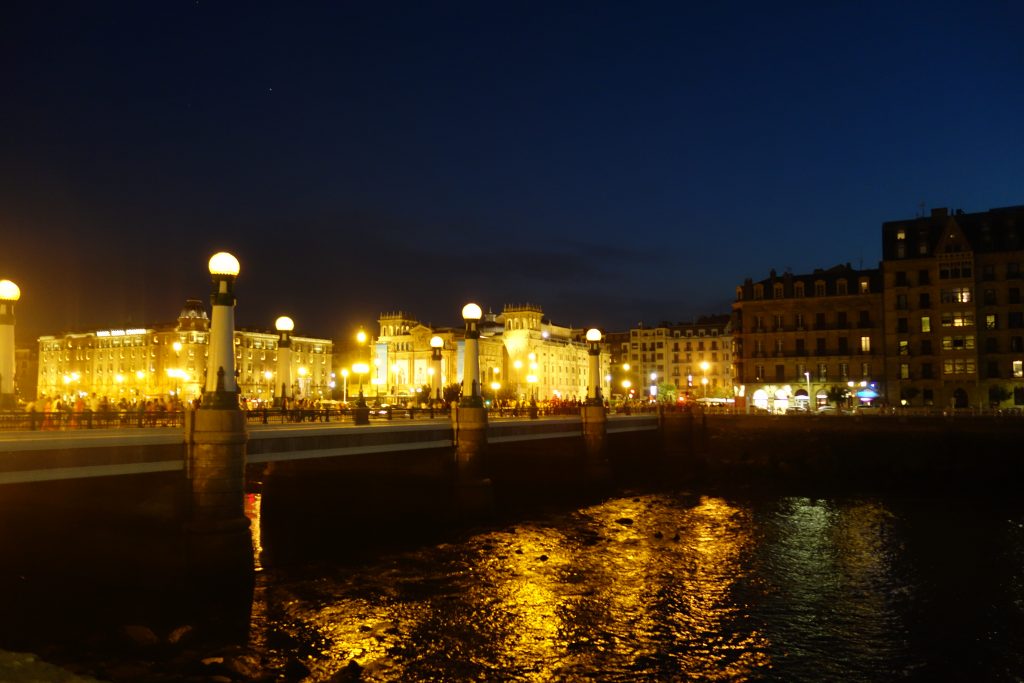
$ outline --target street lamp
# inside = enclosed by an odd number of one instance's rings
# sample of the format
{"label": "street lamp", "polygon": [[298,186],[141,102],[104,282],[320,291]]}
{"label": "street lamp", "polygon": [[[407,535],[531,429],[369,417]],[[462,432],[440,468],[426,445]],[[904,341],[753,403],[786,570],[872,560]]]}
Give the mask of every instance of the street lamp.
{"label": "street lamp", "polygon": [[654,401],[657,397],[657,385],[656,387],[657,373],[652,371],[650,374],[650,379],[651,383],[650,388],[650,398]]}
{"label": "street lamp", "polygon": [[20,299],[20,289],[14,282],[5,279],[0,281],[0,410],[13,410],[16,406],[16,400],[14,390],[15,369],[16,367],[14,329],[15,320],[14,313],[14,303]]}
{"label": "street lamp", "polygon": [[811,393],[811,374],[809,371],[805,371],[804,374],[806,382],[807,390],[807,409],[810,413],[812,403],[811,402],[812,398]]}
{"label": "street lamp", "polygon": [[234,309],[236,301],[233,292],[233,286],[240,269],[238,259],[226,252],[219,252],[211,257],[208,264],[213,286],[211,298],[212,310],[207,372],[203,404],[203,408],[238,409],[238,388],[235,375],[234,331]]}
{"label": "street lamp", "polygon": [[603,405],[600,383],[600,344],[602,337],[601,331],[595,328],[591,328],[586,333],[585,337],[589,345],[588,353],[589,355],[589,383],[587,397],[587,403],[590,405]]}
{"label": "street lamp", "polygon": [[475,303],[467,303],[462,310],[462,316],[466,324],[464,364],[463,373],[463,394],[459,404],[462,407],[483,407],[483,402],[480,393],[479,366],[479,332],[478,325],[482,315],[481,307]]}
{"label": "street lamp", "polygon": [[442,348],[444,345],[444,340],[439,336],[435,335],[430,338],[431,356],[431,366],[429,370],[431,377],[431,394],[439,404],[442,400],[441,390],[442,358]]}
{"label": "street lamp", "polygon": [[277,375],[280,385],[279,402],[282,409],[287,408],[288,401],[292,396],[291,389],[291,340],[295,322],[289,316],[279,316],[275,322],[275,328],[278,332]]}
{"label": "street lamp", "polygon": [[363,390],[363,376],[368,372],[369,368],[368,364],[364,362],[354,363],[352,369],[359,377],[359,391],[357,403],[357,407],[365,408],[366,406]]}
{"label": "street lamp", "polygon": [[520,394],[521,390],[520,386],[521,382],[521,374],[522,364],[521,360],[517,359],[513,362],[513,366],[516,371],[516,401],[518,402],[520,399]]}
{"label": "street lamp", "polygon": [[342,368],[341,373],[343,380],[343,403],[347,404],[347,384],[348,380],[349,372],[348,368]]}

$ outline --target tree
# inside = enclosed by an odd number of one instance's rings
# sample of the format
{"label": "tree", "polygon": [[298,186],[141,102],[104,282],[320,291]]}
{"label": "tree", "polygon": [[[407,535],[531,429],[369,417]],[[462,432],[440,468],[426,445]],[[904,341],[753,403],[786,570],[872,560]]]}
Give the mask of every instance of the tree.
{"label": "tree", "polygon": [[430,386],[424,384],[421,388],[416,391],[416,397],[417,403],[422,404],[428,403],[431,399],[431,391]]}
{"label": "tree", "polygon": [[833,385],[827,390],[826,395],[828,402],[834,404],[837,409],[839,408],[841,403],[847,399],[848,393],[848,389],[840,386]]}
{"label": "tree", "polygon": [[462,392],[462,385],[458,383],[453,383],[444,387],[442,391],[442,396],[446,404],[450,404],[459,400]]}
{"label": "tree", "polygon": [[675,401],[677,396],[677,388],[675,384],[669,383],[660,383],[657,388],[657,398],[660,403],[670,403]]}
{"label": "tree", "polygon": [[1012,391],[1002,385],[991,385],[988,392],[989,396],[989,400],[993,407],[997,407],[1003,402],[1010,399],[1013,395]]}

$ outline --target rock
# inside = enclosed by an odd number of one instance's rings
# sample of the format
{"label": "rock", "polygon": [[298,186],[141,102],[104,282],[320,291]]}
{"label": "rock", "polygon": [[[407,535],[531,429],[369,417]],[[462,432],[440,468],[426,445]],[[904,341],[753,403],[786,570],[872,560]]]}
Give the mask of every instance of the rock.
{"label": "rock", "polygon": [[142,625],[132,624],[123,627],[122,632],[133,644],[143,647],[150,647],[159,644],[159,639],[151,628]]}
{"label": "rock", "polygon": [[169,633],[167,637],[167,643],[175,645],[180,644],[182,640],[191,635],[194,631],[193,627],[189,625],[184,625],[176,628]]}
{"label": "rock", "polygon": [[654,533],[654,538],[657,539],[661,539],[663,538],[663,534],[659,531],[658,531]]}
{"label": "rock", "polygon": [[256,679],[261,673],[262,668],[260,659],[255,655],[246,653],[238,655],[227,659],[224,664],[228,671],[245,679]]}
{"label": "rock", "polygon": [[617,523],[624,526],[630,526],[634,523],[632,519],[630,518],[621,518],[615,521]]}
{"label": "rock", "polygon": [[543,554],[538,557],[538,559],[539,561],[544,562],[548,560],[549,559],[547,555],[545,554]]}

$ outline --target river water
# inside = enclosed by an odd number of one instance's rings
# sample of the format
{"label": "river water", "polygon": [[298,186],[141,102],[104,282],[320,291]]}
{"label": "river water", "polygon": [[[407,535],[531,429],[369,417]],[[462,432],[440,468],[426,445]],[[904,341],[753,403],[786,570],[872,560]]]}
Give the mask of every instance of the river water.
{"label": "river water", "polygon": [[595,505],[535,517],[412,551],[393,553],[356,565],[313,564],[297,569],[263,571],[258,580],[251,623],[251,646],[270,660],[282,660],[300,650],[312,680],[323,680],[356,663],[364,681],[478,680],[547,681],[551,680],[860,681],[915,680],[1010,681],[1024,679],[1024,506],[983,499],[849,497],[825,499],[780,495],[762,497],[653,493],[621,496]]}
{"label": "river water", "polygon": [[[835,496],[820,498],[782,494],[627,492],[597,504],[526,515],[488,527],[452,534],[445,541],[369,554],[358,560],[300,559],[260,568],[241,648],[250,678],[265,680],[478,681],[1018,681],[1024,679],[1024,503],[1002,496]],[[103,680],[185,680],[204,680],[174,652],[129,660],[107,650],[102,663],[50,647],[48,658]],[[252,499],[257,544],[268,558],[259,529],[259,497]],[[324,545],[344,543],[344,531],[321,538]],[[183,657],[203,658],[201,642]],[[236,669],[222,673],[228,680],[246,677]]]}

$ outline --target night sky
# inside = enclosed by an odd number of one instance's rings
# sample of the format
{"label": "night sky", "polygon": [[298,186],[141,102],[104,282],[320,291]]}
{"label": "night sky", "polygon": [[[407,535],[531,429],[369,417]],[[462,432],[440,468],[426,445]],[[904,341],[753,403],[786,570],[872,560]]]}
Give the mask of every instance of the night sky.
{"label": "night sky", "polygon": [[269,329],[281,313],[295,317],[298,333],[343,339],[385,311],[406,310],[427,324],[456,325],[462,305],[471,299],[498,313],[505,303],[538,303],[556,323],[619,329],[728,311],[736,284],[774,269],[800,272],[841,263],[874,268],[880,259],[880,224],[944,206],[971,212],[1024,203],[1024,2],[706,2],[700,3],[146,2],[8,2],[0,18],[0,275],[21,285],[16,343],[24,347],[43,334],[173,321],[186,297],[209,299],[207,259],[226,248],[240,259],[238,325]]}

